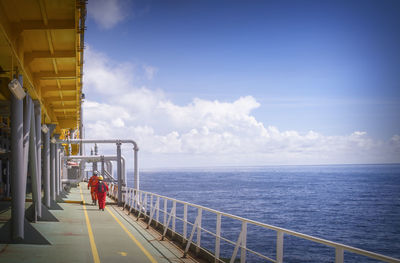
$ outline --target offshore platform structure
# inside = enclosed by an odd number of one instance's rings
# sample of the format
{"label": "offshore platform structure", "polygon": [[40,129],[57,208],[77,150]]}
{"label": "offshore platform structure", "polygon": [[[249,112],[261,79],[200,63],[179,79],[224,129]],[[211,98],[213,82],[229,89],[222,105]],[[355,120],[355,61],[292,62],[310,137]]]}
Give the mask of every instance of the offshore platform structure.
{"label": "offshore platform structure", "polygon": [[[0,0],[0,200],[8,205],[11,200],[11,216],[7,223],[0,222],[0,257],[10,257],[9,262],[18,262],[20,254],[42,254],[37,257],[43,262],[44,257],[52,259],[46,246],[42,249],[19,245],[7,253],[3,253],[9,244],[50,244],[31,223],[38,221],[57,221],[51,210],[62,210],[58,197],[63,197],[63,185],[78,183],[84,179],[86,162],[93,162],[93,170],[100,170],[103,176],[111,180],[109,196],[117,201],[119,207],[113,206],[108,215],[114,221],[114,228],[101,229],[100,234],[108,229],[110,236],[114,237],[120,227],[135,244],[137,251],[141,250],[144,258],[154,263],[156,259],[172,262],[163,254],[165,247],[160,240],[152,237],[142,242],[157,256],[152,256],[133,236],[132,231],[137,232],[140,225],[122,224],[115,215],[128,220],[130,214],[136,215],[135,221],[144,221],[147,230],[150,226],[161,231],[161,240],[167,238],[183,247],[182,251],[175,253],[174,262],[180,262],[193,252],[211,262],[236,262],[240,253],[240,263],[248,262],[248,255],[256,256],[264,262],[284,262],[284,240],[287,235],[330,247],[335,263],[344,263],[344,253],[352,253],[386,262],[400,263],[400,260],[379,254],[229,214],[198,205],[139,190],[138,146],[134,140],[99,140],[83,139],[82,105],[84,98],[82,91],[84,40],[86,9],[86,0]],[[88,237],[81,236],[81,221],[77,220],[73,242],[69,244],[72,251],[79,252],[79,248],[86,247],[89,251],[89,243],[95,263],[100,262],[81,187],[79,186],[82,208],[76,209],[74,216],[86,217]],[[271,231],[274,238],[273,255],[265,255],[248,247],[251,236],[247,234],[249,227]],[[127,185],[125,164],[127,163],[121,153],[122,144],[133,146],[134,182],[133,188]],[[98,155],[96,148],[92,155],[85,155],[83,144],[115,144],[117,154],[109,156]],[[56,261],[63,252],[65,257],[71,257],[63,241],[53,245]],[[228,236],[222,230],[222,222],[234,222],[234,235]],[[132,246],[116,238],[106,246],[116,245],[120,254],[120,246],[126,246],[126,250],[132,250]],[[117,161],[117,179],[113,179],[111,161]],[[87,251],[82,252],[81,261],[87,262]],[[68,172],[68,166],[75,167],[75,173]],[[206,222],[214,224],[212,229],[207,227]],[[137,260],[137,254],[131,253],[132,259]],[[33,203],[26,211],[27,201]],[[206,248],[204,240],[213,245]],[[126,208],[129,213],[123,215]],[[156,243],[161,249],[155,249]],[[101,169],[96,166],[101,162]],[[62,215],[66,216],[72,209]],[[83,240],[87,243],[78,243]]]}
{"label": "offshore platform structure", "polygon": [[[1,242],[29,243],[31,237],[26,232],[33,229],[25,218],[25,210],[26,192],[31,193],[33,204],[30,210],[32,220],[50,220],[48,209],[56,207],[57,196],[62,192],[62,159],[69,151],[55,140],[78,139],[83,138],[82,115],[82,104],[84,97],[82,90],[84,38],[86,11],[86,0],[71,1],[59,0],[54,1],[42,0],[33,1],[25,0],[0,1],[0,164],[1,168],[0,187],[0,198],[12,200],[12,220],[2,229]],[[83,154],[83,144],[74,144],[70,149],[71,154]]]}

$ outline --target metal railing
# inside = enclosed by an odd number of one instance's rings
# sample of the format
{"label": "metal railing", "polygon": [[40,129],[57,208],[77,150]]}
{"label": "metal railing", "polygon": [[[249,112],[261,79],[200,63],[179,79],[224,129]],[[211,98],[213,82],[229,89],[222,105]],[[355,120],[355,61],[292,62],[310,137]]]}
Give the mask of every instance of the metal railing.
{"label": "metal railing", "polygon": [[[172,235],[177,234],[181,235],[186,244],[183,257],[186,256],[191,245],[196,246],[196,254],[202,249],[216,260],[213,262],[225,262],[220,258],[221,250],[221,240],[234,246],[233,252],[230,259],[230,263],[234,263],[240,248],[240,263],[245,263],[247,254],[249,253],[267,261],[279,263],[283,262],[283,258],[284,252],[283,247],[285,235],[298,237],[299,238],[328,246],[335,249],[335,263],[344,263],[344,252],[349,252],[385,262],[400,263],[399,259],[394,258],[368,251],[308,235],[286,229],[244,218],[187,202],[181,201],[175,199],[145,191],[137,191],[132,188],[125,188],[125,192],[123,198],[124,207],[128,207],[129,212],[135,211],[139,213],[138,218],[142,215],[148,216],[147,227],[149,227],[154,220],[157,224],[162,224],[163,228],[163,232],[162,239],[166,236],[168,230],[172,231]],[[247,239],[247,230],[249,225],[253,225],[265,229],[276,231],[276,243],[275,258],[269,257],[246,247]],[[229,218],[240,222],[241,226],[240,232],[236,240],[231,240],[221,235],[221,224],[223,217]],[[209,212],[215,216],[216,227],[215,232],[202,227],[203,211]],[[214,237],[215,243],[214,251],[210,251],[201,247],[201,241],[202,233],[207,233]],[[193,208],[197,209],[197,215],[193,223],[188,220],[188,208]],[[117,198],[117,185],[111,183],[109,194],[112,198]],[[178,232],[176,228],[176,220],[181,221],[183,225],[182,232]],[[177,217],[177,204],[181,204],[182,212],[183,217]],[[188,226],[193,226],[189,236],[188,235]],[[168,201],[172,202],[172,206],[168,207]],[[160,212],[165,216],[160,220]],[[196,233],[196,242],[192,241]]]}

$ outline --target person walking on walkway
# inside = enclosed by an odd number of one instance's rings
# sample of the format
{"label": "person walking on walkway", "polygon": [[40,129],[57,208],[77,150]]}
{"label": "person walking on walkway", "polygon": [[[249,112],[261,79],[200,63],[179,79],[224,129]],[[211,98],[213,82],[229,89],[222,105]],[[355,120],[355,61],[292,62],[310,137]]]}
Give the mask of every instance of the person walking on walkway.
{"label": "person walking on walkway", "polygon": [[108,188],[107,184],[104,182],[103,181],[103,177],[101,176],[99,176],[97,185],[95,189],[97,196],[98,200],[99,210],[101,209],[103,212],[105,207],[106,201],[106,195],[109,189]]}
{"label": "person walking on walkway", "polygon": [[88,190],[90,186],[92,201],[95,206],[97,201],[97,196],[95,190],[96,187],[98,183],[98,176],[97,178],[98,172],[94,170],[93,175],[89,180],[88,185]]}

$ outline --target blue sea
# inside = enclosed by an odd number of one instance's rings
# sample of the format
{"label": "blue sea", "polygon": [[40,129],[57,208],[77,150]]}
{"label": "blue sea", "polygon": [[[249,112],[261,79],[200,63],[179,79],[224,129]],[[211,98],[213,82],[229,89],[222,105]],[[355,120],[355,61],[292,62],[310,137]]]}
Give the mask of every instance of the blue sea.
{"label": "blue sea", "polygon": [[[400,165],[323,165],[321,166],[286,166],[205,168],[189,169],[173,169],[154,171],[141,171],[140,176],[140,189],[215,209],[224,212],[280,227],[393,257],[400,258]],[[284,242],[284,262],[334,262],[335,249],[297,238],[285,235]],[[249,226],[247,232],[247,247],[273,258],[275,257],[276,232]],[[229,220],[222,221],[222,233],[232,240],[237,240],[241,225]],[[345,252],[345,262],[379,262],[364,257]],[[215,239],[203,235],[201,244],[213,252]],[[234,247],[230,245],[221,243],[221,256],[230,258]],[[202,227],[215,231],[215,220],[208,219],[204,213]],[[248,262],[266,262],[255,256],[247,256]],[[128,185],[133,187],[133,174],[128,172]],[[188,217],[194,221],[195,211]]]}

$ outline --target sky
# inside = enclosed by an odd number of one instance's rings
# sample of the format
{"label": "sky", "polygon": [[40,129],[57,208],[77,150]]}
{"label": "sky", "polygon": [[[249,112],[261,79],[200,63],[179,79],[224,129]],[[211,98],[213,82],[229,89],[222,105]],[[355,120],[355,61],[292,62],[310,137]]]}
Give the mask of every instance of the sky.
{"label": "sky", "polygon": [[[91,0],[88,4],[87,29],[85,33],[84,88],[86,99],[83,105],[85,138],[114,138],[134,139],[139,145],[140,168],[224,166],[400,163],[400,1],[353,1],[269,1],[225,1],[163,0],[157,1]],[[104,153],[115,153],[114,147],[99,146]],[[130,147],[124,147],[124,155],[132,154]]]}

